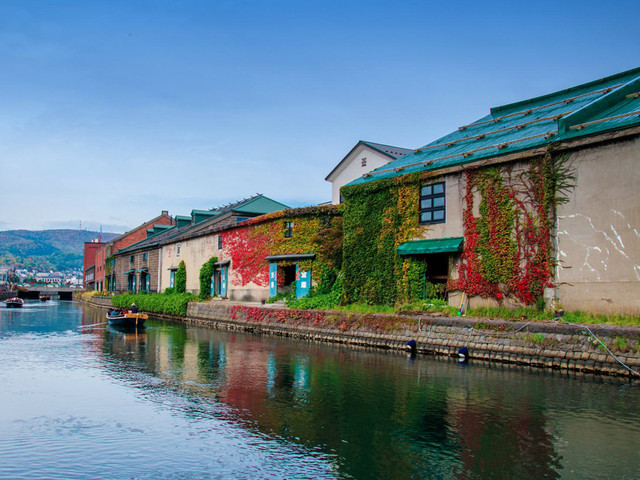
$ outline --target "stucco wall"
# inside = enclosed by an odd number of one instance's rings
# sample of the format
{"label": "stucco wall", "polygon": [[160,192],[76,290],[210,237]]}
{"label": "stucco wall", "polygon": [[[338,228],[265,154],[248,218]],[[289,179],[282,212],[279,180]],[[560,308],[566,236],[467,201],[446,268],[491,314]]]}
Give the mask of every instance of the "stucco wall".
{"label": "stucco wall", "polygon": [[[170,286],[170,276],[171,268],[177,268],[181,260],[185,262],[187,276],[186,287],[187,291],[195,294],[199,294],[199,275],[202,265],[213,256],[219,257],[219,260],[223,260],[217,247],[218,235],[207,235],[165,245],[162,247],[160,272],[161,284],[161,292]],[[180,248],[180,252],[178,256],[178,245]]]}
{"label": "stucco wall", "polygon": [[640,195],[638,191],[640,183],[640,136],[630,139],[574,152],[569,157],[569,165],[575,168],[576,187],[570,195],[570,201],[558,209],[556,254],[558,263],[556,276],[559,283],[557,295],[564,308],[606,313],[640,313]]}
{"label": "stucco wall", "polygon": [[[442,223],[427,225],[423,228],[421,234],[417,239],[434,239],[439,238],[462,237],[464,233],[463,216],[464,199],[466,186],[464,175],[460,172],[443,177],[434,177],[433,182],[445,181],[445,209],[446,221]],[[425,181],[423,185],[428,185],[431,181]]]}

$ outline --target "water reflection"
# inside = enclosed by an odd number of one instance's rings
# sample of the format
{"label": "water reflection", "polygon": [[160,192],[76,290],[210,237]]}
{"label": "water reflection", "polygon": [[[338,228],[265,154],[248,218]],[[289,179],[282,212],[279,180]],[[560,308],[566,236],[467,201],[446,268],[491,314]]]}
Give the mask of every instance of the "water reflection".
{"label": "water reflection", "polygon": [[[475,365],[463,368],[454,361],[422,358],[412,360],[402,356],[259,337],[149,321],[147,331],[134,334],[106,332],[104,346],[114,370],[136,369],[150,373],[169,387],[201,402],[220,403],[232,409],[225,414],[256,433],[304,445],[308,448],[336,455],[336,467],[340,476],[362,478],[571,478],[572,472],[563,471],[567,441],[562,438],[577,407],[589,413],[581,418],[587,431],[596,419],[613,413],[588,392],[588,382],[537,372],[518,373],[510,368]],[[629,415],[637,420],[638,396],[633,392],[626,396],[631,403],[616,402],[615,415]],[[628,469],[629,478],[637,473],[637,453],[620,441],[622,449],[617,455],[620,461],[636,460]],[[622,383],[612,379],[600,379],[610,398],[617,397]],[[593,444],[591,453],[596,456],[587,462],[601,466],[614,462],[597,456],[600,446]],[[202,415],[201,411],[191,405],[185,415]],[[584,455],[579,466],[570,466],[574,472],[584,470]],[[636,423],[632,434],[637,441],[640,437]]]}
{"label": "water reflection", "polygon": [[105,325],[105,311],[79,308],[70,302],[35,304],[18,311],[0,310],[0,450],[0,478],[365,478],[447,478],[468,479],[515,478],[640,478],[640,412],[638,386],[608,377],[585,377],[474,362],[462,365],[455,360],[397,354],[227,332],[150,320],[144,330],[121,330]]}

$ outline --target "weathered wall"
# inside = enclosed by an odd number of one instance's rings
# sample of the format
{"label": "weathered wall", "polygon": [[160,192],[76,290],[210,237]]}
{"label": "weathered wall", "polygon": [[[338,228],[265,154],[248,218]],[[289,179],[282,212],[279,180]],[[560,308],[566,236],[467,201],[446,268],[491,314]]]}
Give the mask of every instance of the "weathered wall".
{"label": "weathered wall", "polygon": [[[115,274],[116,278],[116,291],[120,292],[127,291],[128,274],[123,273],[130,270],[136,270],[136,289],[140,290],[140,275],[142,274],[137,271],[146,268],[150,276],[150,284],[149,291],[153,293],[158,292],[158,274],[157,276],[159,257],[159,251],[156,247],[148,250],[144,250],[114,255],[115,263],[112,270]],[[144,260],[143,253],[147,253],[147,259]]]}
{"label": "weathered wall", "polygon": [[570,201],[559,208],[557,226],[557,261],[558,298],[565,309],[607,313],[640,313],[640,197],[637,190],[640,183],[640,136],[630,139],[577,151],[570,155],[569,162],[576,172],[576,187],[570,196]]}
{"label": "weathered wall", "polygon": [[[161,292],[170,286],[170,274],[171,268],[177,268],[181,260],[185,262],[187,277],[187,282],[186,287],[187,291],[195,294],[199,294],[199,277],[201,266],[213,256],[220,257],[220,253],[217,247],[217,239],[218,235],[205,235],[162,246],[162,258],[160,275],[161,279]],[[178,256],[178,245],[180,248],[180,252]]]}

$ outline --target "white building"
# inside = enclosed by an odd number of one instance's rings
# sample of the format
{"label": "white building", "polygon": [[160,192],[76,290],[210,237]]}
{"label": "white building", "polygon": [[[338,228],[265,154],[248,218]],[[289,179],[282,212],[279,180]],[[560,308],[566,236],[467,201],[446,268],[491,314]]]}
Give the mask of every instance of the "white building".
{"label": "white building", "polygon": [[414,150],[365,141],[360,140],[350,151],[336,166],[328,175],[325,180],[332,184],[332,204],[337,204],[341,203],[340,192],[341,187],[349,183],[365,174],[385,165],[391,161],[403,156]]}

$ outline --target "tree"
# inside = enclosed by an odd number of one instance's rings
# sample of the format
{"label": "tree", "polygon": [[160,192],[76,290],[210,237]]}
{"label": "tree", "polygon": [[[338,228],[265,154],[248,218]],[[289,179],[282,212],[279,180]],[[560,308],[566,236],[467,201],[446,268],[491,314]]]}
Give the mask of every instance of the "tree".
{"label": "tree", "polygon": [[178,269],[175,275],[175,289],[176,293],[186,293],[186,281],[187,275],[186,270],[186,266],[183,260],[179,264]]}

